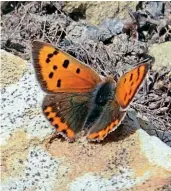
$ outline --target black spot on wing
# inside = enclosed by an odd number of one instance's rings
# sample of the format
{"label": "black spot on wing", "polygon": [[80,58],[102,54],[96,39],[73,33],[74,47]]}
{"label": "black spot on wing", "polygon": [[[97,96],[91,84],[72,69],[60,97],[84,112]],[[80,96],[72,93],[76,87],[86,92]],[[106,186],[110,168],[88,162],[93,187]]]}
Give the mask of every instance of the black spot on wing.
{"label": "black spot on wing", "polygon": [[53,53],[53,55],[57,55],[58,54],[58,50],[56,49]]}
{"label": "black spot on wing", "polygon": [[126,77],[124,80],[124,83],[126,83]]}
{"label": "black spot on wing", "polygon": [[57,82],[57,87],[61,87],[61,81],[60,78]]}
{"label": "black spot on wing", "polygon": [[61,132],[65,134],[67,134],[67,130],[63,129]]}
{"label": "black spot on wing", "polygon": [[55,65],[53,66],[53,70],[57,70],[58,67]]}
{"label": "black spot on wing", "polygon": [[47,56],[49,59],[53,57],[53,53],[48,54]]}
{"label": "black spot on wing", "polygon": [[129,81],[132,81],[133,75],[132,73],[131,73]]}
{"label": "black spot on wing", "polygon": [[50,61],[50,59],[48,57],[46,60],[46,63],[49,63]]}
{"label": "black spot on wing", "polygon": [[80,72],[80,68],[77,68],[76,73],[79,74]]}
{"label": "black spot on wing", "polygon": [[137,72],[137,77],[136,81],[140,80],[139,79],[140,73],[140,67],[138,67]]}
{"label": "black spot on wing", "polygon": [[55,120],[53,118],[49,118],[49,121],[52,122]]}
{"label": "black spot on wing", "polygon": [[132,89],[130,89],[129,94],[130,96],[132,92]]}
{"label": "black spot on wing", "polygon": [[58,53],[58,50],[56,48],[55,51],[53,53],[49,53],[47,56],[46,61],[46,63],[49,63],[51,58],[55,55],[59,54]]}
{"label": "black spot on wing", "polygon": [[69,60],[64,60],[63,66],[64,68],[68,68],[69,64]]}
{"label": "black spot on wing", "polygon": [[53,76],[54,74],[52,71],[49,75],[50,80]]}

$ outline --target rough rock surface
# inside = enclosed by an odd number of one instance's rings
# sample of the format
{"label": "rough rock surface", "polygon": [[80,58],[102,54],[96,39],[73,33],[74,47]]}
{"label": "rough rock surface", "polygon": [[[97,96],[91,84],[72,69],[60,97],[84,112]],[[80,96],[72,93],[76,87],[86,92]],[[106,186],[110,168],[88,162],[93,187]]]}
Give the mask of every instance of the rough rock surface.
{"label": "rough rock surface", "polygon": [[[1,87],[5,87],[7,85],[12,84],[18,81],[23,74],[27,69],[26,61],[25,61],[18,57],[10,57],[8,52],[4,52],[3,55],[1,53],[1,68],[0,83]],[[8,75],[8,79],[7,77]]]}
{"label": "rough rock surface", "polygon": [[[88,143],[83,136],[73,144],[57,139],[50,143],[49,140],[53,131],[49,123],[45,119],[41,111],[41,105],[44,94],[36,81],[32,65],[27,63],[11,54],[1,51],[1,57],[2,66],[10,62],[13,74],[8,72],[8,68],[2,68],[5,75],[2,80],[8,82],[1,89],[1,100],[2,104],[1,111],[1,168],[2,181],[1,186],[4,191],[15,190],[19,191],[26,190],[59,191],[67,190],[72,191],[90,190],[97,191],[121,190],[140,191],[145,190],[149,191],[162,190],[171,190],[171,148],[154,136],[149,136],[145,131],[140,128],[138,117],[131,111],[128,112],[128,117],[126,117],[121,126],[107,138],[104,142],[99,144]],[[16,80],[12,80],[16,73],[21,75]]]}
{"label": "rough rock surface", "polygon": [[101,23],[104,19],[109,18],[119,17],[120,19],[124,19],[128,17],[128,12],[127,8],[130,7],[134,10],[137,4],[137,2],[136,1],[132,2],[124,2],[120,1],[112,2],[102,2],[98,1],[100,2],[65,2],[65,4],[63,10],[71,14],[74,20],[74,13],[78,13],[80,14],[80,18],[86,18],[86,21],[90,24],[97,25]]}
{"label": "rough rock surface", "polygon": [[167,42],[160,44],[156,44],[152,45],[149,49],[149,54],[154,57],[155,57],[155,61],[153,65],[153,70],[155,70],[160,71],[163,67],[167,67],[171,69],[171,42],[167,41],[169,42]]}

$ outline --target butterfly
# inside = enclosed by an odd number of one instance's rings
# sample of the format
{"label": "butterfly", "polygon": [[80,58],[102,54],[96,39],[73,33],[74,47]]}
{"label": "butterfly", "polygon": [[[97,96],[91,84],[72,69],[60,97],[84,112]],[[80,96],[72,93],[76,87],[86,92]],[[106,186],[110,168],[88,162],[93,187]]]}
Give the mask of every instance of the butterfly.
{"label": "butterfly", "polygon": [[62,50],[52,45],[39,41],[33,41],[32,50],[33,63],[36,75],[42,89],[47,93],[42,104],[43,113],[53,126],[56,128],[57,134],[60,134],[70,142],[74,141],[78,132],[84,130],[86,133],[87,139],[91,141],[101,141],[111,132],[115,130],[123,119],[126,113],[126,110],[142,83],[148,71],[148,65],[146,62],[141,64],[121,76],[117,83],[115,82],[113,77],[109,76],[103,79],[91,68]]}

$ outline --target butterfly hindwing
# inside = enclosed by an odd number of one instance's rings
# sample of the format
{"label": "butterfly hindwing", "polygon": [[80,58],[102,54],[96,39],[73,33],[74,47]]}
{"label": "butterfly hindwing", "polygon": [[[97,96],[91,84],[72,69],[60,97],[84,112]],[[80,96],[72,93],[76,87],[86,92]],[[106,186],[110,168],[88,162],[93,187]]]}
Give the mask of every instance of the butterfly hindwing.
{"label": "butterfly hindwing", "polygon": [[144,80],[148,70],[148,64],[144,64],[146,63],[142,64],[141,64],[135,68],[128,72],[123,75],[119,80],[116,87],[116,99],[120,105],[123,109],[127,107],[130,103],[138,90],[143,81]]}
{"label": "butterfly hindwing", "polygon": [[116,129],[124,117],[126,113],[125,111],[120,111],[120,106],[115,99],[114,101],[113,99],[112,103],[110,102],[106,105],[101,115],[97,121],[93,124],[91,128],[90,128],[87,136],[88,140],[93,141],[97,141],[99,142],[103,140],[108,134]]}
{"label": "butterfly hindwing", "polygon": [[36,72],[37,77],[40,83],[43,90],[47,92],[53,93],[58,92],[87,92],[93,89],[101,80],[101,79],[97,73],[92,69],[88,66],[84,64],[80,61],[63,51],[49,44],[38,41],[34,41],[32,50],[34,51],[32,53],[33,57],[33,61]]}
{"label": "butterfly hindwing", "polygon": [[73,141],[75,138],[75,133],[79,132],[81,130],[87,116],[89,109],[89,103],[88,105],[89,99],[89,93],[78,94],[76,93],[68,94],[70,93],[56,93],[58,94],[46,95],[46,96],[43,103],[43,111],[45,115],[47,118],[56,129],[58,134],[62,134],[65,137],[70,141]]}

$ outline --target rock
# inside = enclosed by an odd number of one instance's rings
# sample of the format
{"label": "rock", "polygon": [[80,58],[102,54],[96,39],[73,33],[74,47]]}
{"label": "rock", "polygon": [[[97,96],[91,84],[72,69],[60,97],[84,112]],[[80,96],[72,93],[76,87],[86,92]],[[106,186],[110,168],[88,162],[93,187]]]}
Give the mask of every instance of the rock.
{"label": "rock", "polygon": [[149,49],[149,54],[155,58],[155,61],[152,67],[153,70],[158,71],[162,71],[160,70],[164,67],[167,67],[170,71],[171,69],[171,53],[170,55],[171,49],[171,42],[167,41],[169,42],[167,42],[160,44],[153,44]]}
{"label": "rock", "polygon": [[[1,69],[2,79],[2,83],[3,87],[1,89],[1,101],[2,99],[1,106],[3,113],[1,110],[1,126],[3,127],[1,130],[1,143],[5,144],[7,139],[9,138],[11,133],[15,132],[17,130],[22,129],[27,132],[27,136],[37,137],[42,138],[53,130],[47,127],[48,125],[43,116],[39,115],[42,113],[41,106],[42,101],[44,94],[41,90],[35,78],[34,70],[33,69],[32,64],[26,64],[26,62],[20,58],[4,51],[1,51],[1,61],[2,65]],[[39,123],[41,117],[41,126]]]}
{"label": "rock", "polygon": [[105,41],[122,32],[123,28],[123,23],[118,19],[106,19],[97,27],[93,26],[89,26],[89,27],[87,31],[87,36],[90,38],[88,39],[100,41],[104,42]]}
{"label": "rock", "polygon": [[121,19],[129,18],[128,17],[129,13],[128,15],[127,7],[131,7],[130,8],[135,10],[135,8],[137,4],[137,2],[65,2],[65,4],[63,10],[64,11],[69,13],[77,18],[85,18],[88,23],[93,25],[97,25],[101,23],[104,19],[108,18],[112,18],[117,17]]}
{"label": "rock", "polygon": [[[14,190],[33,190],[62,191],[66,190],[73,191],[80,191],[86,188],[86,190],[96,190],[100,191],[111,190],[137,190],[135,191],[148,190],[150,191],[162,189],[170,190],[169,186],[171,177],[171,148],[156,137],[148,135],[144,130],[140,129],[140,124],[135,112],[129,111],[127,115],[130,117],[126,117],[119,128],[108,136],[102,143],[96,144],[87,142],[83,136],[72,144],[60,139],[53,140],[51,144],[49,141],[53,132],[49,122],[46,121],[41,110],[41,105],[44,94],[41,90],[36,80],[33,69],[32,64],[28,64],[28,68],[23,67],[20,71],[20,75],[17,81],[12,82],[14,74],[6,73],[6,77],[11,82],[1,89],[1,99],[3,100],[1,108],[1,162],[1,187],[3,191]],[[6,58],[6,64],[8,64],[8,60],[13,60],[11,68],[15,68],[17,64],[21,66],[24,61],[10,54]],[[2,51],[2,60],[8,54],[4,51]]]}
{"label": "rock", "polygon": [[67,36],[72,42],[76,43],[80,43],[88,40],[92,40],[96,42],[102,41],[102,42],[106,41],[116,35],[122,32],[123,27],[123,23],[118,19],[106,19],[98,26],[86,26],[85,24],[81,23],[73,22],[68,26],[66,30]]}
{"label": "rock", "polygon": [[149,104],[149,109],[153,110],[154,109],[158,109],[160,107],[161,103],[161,101],[157,101],[159,102],[153,102]]}
{"label": "rock", "polygon": [[86,25],[82,23],[73,22],[66,28],[67,38],[69,38],[69,40],[75,43],[83,42],[87,39],[87,35],[86,33],[87,29]]}
{"label": "rock", "polygon": [[1,87],[5,87],[15,83],[19,81],[19,80],[23,74],[27,69],[27,66],[26,61],[25,61],[18,57],[16,57],[9,53],[4,51],[2,51],[1,54],[1,70],[0,81]]}
{"label": "rock", "polygon": [[159,17],[159,16],[163,15],[163,12],[164,2],[146,2],[145,9],[147,11],[155,18]]}

